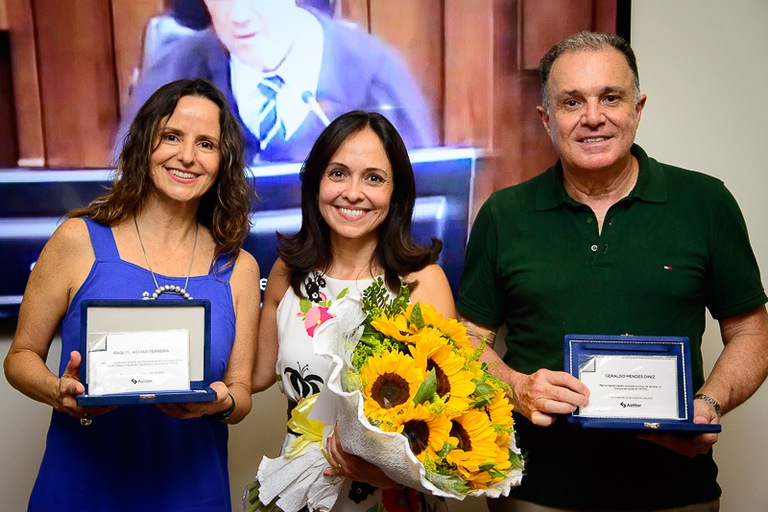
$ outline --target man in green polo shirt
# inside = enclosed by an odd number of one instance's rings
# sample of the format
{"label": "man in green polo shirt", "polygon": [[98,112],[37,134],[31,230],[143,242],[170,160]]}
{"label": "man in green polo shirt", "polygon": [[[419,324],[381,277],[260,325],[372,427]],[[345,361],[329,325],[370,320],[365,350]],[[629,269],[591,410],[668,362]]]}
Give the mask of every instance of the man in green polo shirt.
{"label": "man in green polo shirt", "polygon": [[[582,32],[559,43],[541,60],[542,104],[537,110],[560,158],[554,166],[530,181],[495,192],[480,210],[472,228],[457,305],[463,320],[478,339],[486,338],[485,360],[491,362],[491,371],[511,385],[521,449],[527,454],[526,476],[510,498],[488,500],[492,512],[626,510],[718,511],[720,493],[711,448],[718,434],[682,435],[572,428],[564,416],[589,403],[590,389],[563,369],[563,341],[565,334],[687,336],[691,341],[695,423],[718,423],[720,415],[740,405],[760,387],[768,372],[768,318],[765,295],[743,218],[733,197],[718,179],[657,162],[633,142],[646,99],[641,93],[633,49],[617,35]],[[701,348],[707,308],[720,325],[725,348],[708,378],[704,376]],[[508,330],[503,362],[491,347],[498,327],[504,324]]]}

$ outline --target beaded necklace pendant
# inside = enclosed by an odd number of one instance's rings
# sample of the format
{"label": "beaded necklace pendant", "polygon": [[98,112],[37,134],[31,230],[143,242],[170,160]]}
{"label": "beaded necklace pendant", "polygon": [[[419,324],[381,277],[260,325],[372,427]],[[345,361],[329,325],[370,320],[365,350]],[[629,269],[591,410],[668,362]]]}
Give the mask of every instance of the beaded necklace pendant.
{"label": "beaded necklace pendant", "polygon": [[161,286],[158,286],[154,292],[150,295],[149,291],[144,291],[142,295],[142,300],[154,300],[158,298],[161,294],[165,293],[169,293],[176,294],[181,296],[185,299],[191,300],[194,298],[186,291],[185,287],[181,287],[177,285],[165,285]]}

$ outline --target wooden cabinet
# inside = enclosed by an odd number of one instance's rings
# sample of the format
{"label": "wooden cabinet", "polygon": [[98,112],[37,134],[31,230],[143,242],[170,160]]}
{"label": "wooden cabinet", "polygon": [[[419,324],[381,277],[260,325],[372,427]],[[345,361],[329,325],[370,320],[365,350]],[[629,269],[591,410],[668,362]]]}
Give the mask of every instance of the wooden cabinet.
{"label": "wooden cabinet", "polygon": [[8,31],[2,29],[0,24],[0,167],[15,166],[18,159],[18,145],[16,131],[15,106],[14,93],[12,85],[12,74],[11,61],[10,38]]}
{"label": "wooden cabinet", "polygon": [[131,80],[139,63],[143,30],[148,19],[163,9],[163,0],[0,0],[10,33],[17,132],[18,165],[24,167],[86,168],[93,167],[110,167],[112,160],[112,148],[121,104],[127,97]]}

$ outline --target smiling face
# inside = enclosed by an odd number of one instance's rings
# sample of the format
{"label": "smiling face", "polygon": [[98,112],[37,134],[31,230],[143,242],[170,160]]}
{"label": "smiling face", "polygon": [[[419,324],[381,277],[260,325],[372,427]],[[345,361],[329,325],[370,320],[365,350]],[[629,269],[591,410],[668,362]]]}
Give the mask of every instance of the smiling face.
{"label": "smiling face", "polygon": [[219,146],[220,136],[219,107],[209,99],[192,96],[183,96],[179,100],[172,115],[160,123],[149,163],[150,177],[157,193],[182,202],[195,201],[199,202],[203,195],[214,185],[219,171],[220,155]]}
{"label": "smiling face", "polygon": [[295,18],[299,9],[295,4],[295,0],[204,0],[210,14],[213,27],[218,37],[231,53],[248,65],[267,71],[276,69],[287,53],[295,37]]}
{"label": "smiling face", "polygon": [[393,174],[390,163],[382,143],[378,136],[368,127],[348,137],[340,146],[327,165],[320,179],[318,198],[319,212],[330,228],[332,242],[339,239],[351,239],[371,241],[374,245],[378,239],[378,228],[388,215],[393,189]]}
{"label": "smiling face", "polygon": [[546,112],[543,107],[538,107],[539,114],[566,171],[576,174],[592,173],[601,171],[620,172],[629,166],[631,160],[630,149],[635,137],[645,100],[644,94],[635,100],[635,79],[624,56],[610,46],[597,51],[587,50],[562,54],[553,64],[547,87],[548,102],[550,111]]}

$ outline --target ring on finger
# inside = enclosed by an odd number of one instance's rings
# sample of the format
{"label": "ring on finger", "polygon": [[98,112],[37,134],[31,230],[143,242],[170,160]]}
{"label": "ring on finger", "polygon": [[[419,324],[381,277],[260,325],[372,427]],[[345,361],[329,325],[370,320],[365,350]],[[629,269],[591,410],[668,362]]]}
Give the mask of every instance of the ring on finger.
{"label": "ring on finger", "polygon": [[81,426],[87,426],[91,425],[92,421],[92,420],[87,413],[84,413],[80,421]]}

